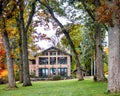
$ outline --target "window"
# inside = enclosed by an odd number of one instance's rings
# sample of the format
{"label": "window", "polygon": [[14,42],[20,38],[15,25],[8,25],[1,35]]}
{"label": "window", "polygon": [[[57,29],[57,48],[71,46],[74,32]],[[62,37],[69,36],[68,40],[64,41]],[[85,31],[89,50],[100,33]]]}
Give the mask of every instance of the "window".
{"label": "window", "polygon": [[48,54],[48,52],[44,52],[41,54],[47,56]]}
{"label": "window", "polygon": [[61,76],[67,76],[67,68],[58,68],[58,74]]}
{"label": "window", "polygon": [[51,50],[50,55],[56,55],[56,51],[52,51]]}
{"label": "window", "polygon": [[48,64],[48,58],[46,57],[43,57],[39,58],[39,63],[40,65],[44,65]]}
{"label": "window", "polygon": [[52,65],[56,64],[56,57],[50,57],[50,64]]}
{"label": "window", "polygon": [[50,68],[50,73],[51,75],[55,75],[56,73],[56,68]]}
{"label": "window", "polygon": [[64,53],[59,51],[58,50],[58,55],[64,55]]}
{"label": "window", "polygon": [[36,60],[32,60],[32,64],[36,64]]}
{"label": "window", "polygon": [[67,64],[67,57],[58,57],[58,63],[61,64]]}
{"label": "window", "polygon": [[48,75],[48,68],[40,68],[39,71],[39,76],[42,77],[47,77]]}

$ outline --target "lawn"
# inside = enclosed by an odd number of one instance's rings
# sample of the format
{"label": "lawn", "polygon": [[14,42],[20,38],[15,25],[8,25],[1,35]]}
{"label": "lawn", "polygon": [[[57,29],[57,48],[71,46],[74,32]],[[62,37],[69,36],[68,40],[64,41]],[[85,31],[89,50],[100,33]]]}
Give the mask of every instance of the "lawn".
{"label": "lawn", "polygon": [[18,86],[19,88],[14,89],[10,90],[5,90],[6,85],[0,85],[0,96],[120,96],[120,94],[111,94],[111,95],[106,93],[107,85],[107,83],[102,83],[94,82],[91,80],[78,81],[76,80],[62,80],[64,81],[60,80],[62,81],[46,81],[32,82],[33,86],[27,87],[22,87],[21,83],[20,85],[19,83]]}

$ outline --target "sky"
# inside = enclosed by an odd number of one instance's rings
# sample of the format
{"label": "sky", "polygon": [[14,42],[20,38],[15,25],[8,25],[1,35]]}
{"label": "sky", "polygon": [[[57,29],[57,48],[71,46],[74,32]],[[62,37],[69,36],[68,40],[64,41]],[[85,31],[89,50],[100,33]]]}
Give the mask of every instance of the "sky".
{"label": "sky", "polygon": [[[47,31],[48,30],[45,31],[43,27],[38,27],[37,30],[38,32],[43,33],[47,35],[47,37],[51,37],[55,35],[55,30],[51,29]],[[47,48],[51,47],[51,43],[49,41],[45,40],[40,40],[37,44],[38,46],[44,49],[48,49]]]}
{"label": "sky", "polygon": [[[37,32],[43,33],[47,35],[49,37],[55,36],[55,33],[56,31],[52,29],[52,24],[50,24],[50,30],[45,30],[43,29],[45,28],[40,26],[36,28],[37,30]],[[37,45],[43,49],[46,49],[52,46],[51,42],[50,42],[46,40],[42,40],[38,42]],[[67,22],[67,20],[65,18],[61,17],[59,17],[58,19],[64,26]]]}

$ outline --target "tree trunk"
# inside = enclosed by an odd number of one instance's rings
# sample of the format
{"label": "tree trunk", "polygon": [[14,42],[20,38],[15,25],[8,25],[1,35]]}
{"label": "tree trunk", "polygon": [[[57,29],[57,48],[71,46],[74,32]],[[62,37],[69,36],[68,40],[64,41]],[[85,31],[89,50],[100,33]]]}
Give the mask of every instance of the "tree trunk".
{"label": "tree trunk", "polygon": [[[114,24],[114,27],[109,28],[108,36],[109,38],[109,46],[108,61],[108,92],[120,92],[120,24]],[[118,22],[119,22],[119,20],[115,20]]]}
{"label": "tree trunk", "polygon": [[20,22],[19,17],[20,16],[16,17],[17,26],[19,35],[19,43],[20,53],[19,57],[20,55],[19,62],[19,82],[22,83],[23,83],[23,65],[22,52],[22,33],[20,27]]}
{"label": "tree trunk", "polygon": [[31,9],[30,13],[28,17],[28,19],[26,23],[24,21],[24,9],[25,5],[24,7],[24,2],[21,2],[19,8],[20,6],[20,20],[19,18],[20,24],[20,28],[22,35],[22,53],[23,67],[23,86],[31,86],[32,85],[30,79],[29,69],[28,54],[28,48],[27,37],[27,33],[30,25],[33,17],[35,13],[36,5],[37,0],[33,0],[33,2],[31,2]]}
{"label": "tree trunk", "polygon": [[95,70],[94,81],[99,81],[97,82],[102,81],[106,81],[106,79],[104,75],[104,67],[102,55],[103,51],[102,44],[102,39],[101,41],[102,35],[100,24],[96,23],[96,27],[95,40]]}
{"label": "tree trunk", "polygon": [[[23,83],[23,65],[22,52],[22,46],[23,45],[19,44],[20,49],[20,53],[19,66],[19,82],[22,83]],[[19,43],[21,43],[21,40],[23,39],[20,39]]]}
{"label": "tree trunk", "polygon": [[23,86],[31,86],[32,85],[30,80],[29,69],[28,56],[28,52],[27,48],[28,50],[27,45],[27,33],[26,33],[22,31],[22,51],[23,55],[22,53],[23,61]]}
{"label": "tree trunk", "polygon": [[27,30],[26,32],[24,23],[23,14],[23,10],[21,10],[20,13],[20,20],[19,18],[20,22],[20,27],[22,38],[22,57],[23,63],[22,61],[23,65],[23,86],[32,86],[30,79],[29,71],[29,67],[28,56],[28,48],[27,44],[28,46],[27,41]]}
{"label": "tree trunk", "polygon": [[109,39],[109,55],[108,62],[109,66],[108,69],[109,67],[108,76],[108,91],[113,92],[120,92],[120,27],[119,27],[120,25],[116,25],[112,28],[109,28],[109,35],[108,33]]}
{"label": "tree trunk", "polygon": [[119,19],[120,21],[119,12],[120,14],[119,5],[119,0],[111,0],[107,3],[110,3],[107,5],[109,6],[107,7],[114,8],[114,12],[113,10],[111,21],[112,19],[111,27],[109,27],[108,36],[109,41],[109,45],[108,60],[108,92],[115,93],[119,93],[120,91],[120,23]]}
{"label": "tree trunk", "polygon": [[9,40],[8,35],[6,31],[4,31],[3,33],[2,31],[3,42],[6,52],[7,65],[8,71],[8,87],[11,88],[16,88],[15,78],[14,73],[14,68],[11,56],[11,50]]}

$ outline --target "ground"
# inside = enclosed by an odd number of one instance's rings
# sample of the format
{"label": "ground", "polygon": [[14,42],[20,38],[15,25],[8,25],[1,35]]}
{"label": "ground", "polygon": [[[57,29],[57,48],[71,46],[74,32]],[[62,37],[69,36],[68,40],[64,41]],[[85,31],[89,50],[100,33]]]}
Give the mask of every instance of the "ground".
{"label": "ground", "polygon": [[100,83],[92,81],[92,79],[87,79],[83,81],[78,81],[74,79],[75,80],[68,80],[52,81],[42,81],[32,82],[33,86],[27,87],[22,87],[22,84],[18,84],[18,87],[20,88],[9,90],[7,90],[5,89],[6,85],[0,85],[0,96],[120,96],[120,94],[111,94],[111,95],[106,93],[107,86],[107,82],[103,83]]}

